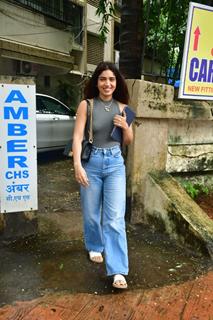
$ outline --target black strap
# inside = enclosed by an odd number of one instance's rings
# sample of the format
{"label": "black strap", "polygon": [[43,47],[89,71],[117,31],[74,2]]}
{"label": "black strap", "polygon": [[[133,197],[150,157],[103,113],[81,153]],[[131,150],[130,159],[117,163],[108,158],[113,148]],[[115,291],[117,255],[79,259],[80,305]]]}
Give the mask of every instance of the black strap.
{"label": "black strap", "polygon": [[93,143],[93,111],[94,99],[87,99],[87,120],[85,130],[85,138],[91,143]]}

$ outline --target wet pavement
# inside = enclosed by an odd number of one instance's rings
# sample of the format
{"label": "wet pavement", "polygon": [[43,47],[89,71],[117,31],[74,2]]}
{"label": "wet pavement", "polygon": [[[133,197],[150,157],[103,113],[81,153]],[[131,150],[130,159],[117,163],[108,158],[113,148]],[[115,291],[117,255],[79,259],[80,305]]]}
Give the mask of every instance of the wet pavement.
{"label": "wet pavement", "polygon": [[[78,186],[74,180],[74,175],[71,160],[57,155],[50,154],[48,160],[44,155],[40,157],[38,162],[39,184],[39,209],[38,213],[39,225],[39,234],[35,237],[21,240],[5,241],[0,244],[1,267],[0,272],[0,306],[19,300],[28,300],[54,293],[74,294],[79,293],[92,293],[96,295],[110,294],[114,292],[111,286],[111,279],[106,278],[104,265],[95,265],[90,262],[84,247],[82,235],[82,221],[80,209]],[[190,252],[178,247],[165,236],[154,231],[142,225],[133,226],[128,224],[127,229],[129,249],[130,271],[128,278],[129,290],[157,288],[172,284],[182,283],[188,280],[192,280],[213,269],[212,262],[206,257],[196,256],[196,253]]]}
{"label": "wet pavement", "polygon": [[[29,300],[49,293],[58,292],[77,293],[81,292],[88,293],[105,294],[112,293],[111,280],[106,277],[104,265],[94,265],[88,260],[82,240],[68,241],[56,241],[37,238],[16,242],[1,246],[0,255],[5,258],[1,261],[0,280],[0,305],[11,303],[16,300]],[[139,226],[134,230],[129,229],[128,235],[130,266],[130,273],[128,277],[129,290],[140,289],[155,288],[174,283],[179,283],[197,277],[211,268],[211,262],[206,258],[196,257],[189,254],[178,248],[167,240],[162,239],[160,235],[152,234],[144,226]]]}

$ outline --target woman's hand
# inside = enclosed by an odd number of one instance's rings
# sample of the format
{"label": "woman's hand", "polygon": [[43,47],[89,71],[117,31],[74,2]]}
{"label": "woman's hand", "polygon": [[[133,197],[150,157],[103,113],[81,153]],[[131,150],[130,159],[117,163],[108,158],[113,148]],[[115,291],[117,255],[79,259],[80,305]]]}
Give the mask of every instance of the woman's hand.
{"label": "woman's hand", "polygon": [[114,119],[113,120],[114,125],[121,128],[121,129],[126,130],[128,129],[128,125],[126,121],[126,114],[123,110],[122,115],[115,115]]}
{"label": "woman's hand", "polygon": [[76,164],[75,166],[74,164],[75,173],[75,177],[77,182],[83,186],[86,187],[90,186],[89,185],[89,180],[86,173],[85,169],[83,168],[81,164]]}
{"label": "woman's hand", "polygon": [[116,115],[113,120],[114,125],[121,128],[123,133],[123,144],[126,145],[130,144],[132,142],[133,138],[133,134],[132,125],[128,126],[128,123],[126,121],[126,114],[124,110],[122,111],[122,115]]}

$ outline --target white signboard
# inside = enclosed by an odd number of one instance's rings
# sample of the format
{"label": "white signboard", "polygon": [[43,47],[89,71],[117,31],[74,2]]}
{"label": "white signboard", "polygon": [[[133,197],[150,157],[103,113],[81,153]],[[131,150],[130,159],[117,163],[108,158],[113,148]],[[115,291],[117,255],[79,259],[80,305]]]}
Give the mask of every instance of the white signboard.
{"label": "white signboard", "polygon": [[35,89],[35,85],[28,85],[6,84],[0,83],[0,212],[17,212],[22,211],[37,210],[37,167],[36,128],[36,112]]}

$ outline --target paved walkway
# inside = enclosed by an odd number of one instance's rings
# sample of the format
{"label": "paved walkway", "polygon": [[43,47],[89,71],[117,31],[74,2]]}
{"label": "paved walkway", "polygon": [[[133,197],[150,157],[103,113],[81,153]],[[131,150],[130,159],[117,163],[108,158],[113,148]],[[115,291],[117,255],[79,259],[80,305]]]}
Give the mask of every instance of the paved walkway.
{"label": "paved walkway", "polygon": [[[178,285],[174,284],[169,286],[148,290],[130,290],[106,295],[86,294],[62,294],[48,295],[31,301],[19,302],[0,308],[0,320],[213,320],[213,270],[194,280],[188,281]],[[51,167],[49,164],[40,167],[40,191],[43,196],[40,200],[40,211],[45,212],[45,216],[52,224],[53,220],[57,225],[57,229],[63,231],[64,239],[79,237],[82,231],[82,225],[80,213],[77,215],[75,211],[78,207],[79,201],[73,192],[77,190],[70,191],[69,187],[65,188],[69,193],[64,192],[63,197],[55,197],[61,190],[61,184],[69,186],[72,172],[68,171],[69,165],[65,165],[64,162],[54,162]],[[57,211],[56,208],[64,208],[64,212]],[[58,173],[58,181],[55,180],[56,173]],[[72,212],[68,211],[72,204]],[[69,215],[69,219],[67,218],[66,211]],[[70,200],[70,193],[73,194]],[[48,184],[48,190],[45,188]],[[54,177],[50,174],[54,173]],[[47,203],[49,207],[46,209]]]}
{"label": "paved walkway", "polygon": [[125,319],[132,320],[213,320],[213,270],[194,280],[186,282],[182,284],[167,286],[160,288],[148,290],[127,291],[115,294],[106,295],[84,294],[60,294],[47,296],[28,302],[18,302],[11,306],[6,306],[0,309],[0,320],[89,320],[121,320]]}

